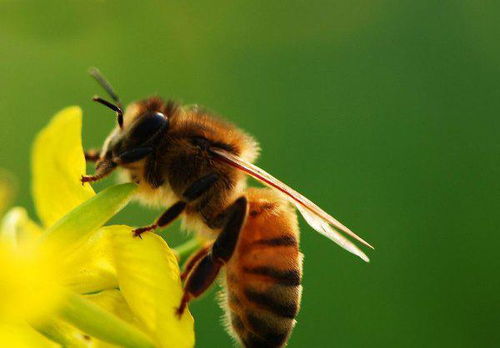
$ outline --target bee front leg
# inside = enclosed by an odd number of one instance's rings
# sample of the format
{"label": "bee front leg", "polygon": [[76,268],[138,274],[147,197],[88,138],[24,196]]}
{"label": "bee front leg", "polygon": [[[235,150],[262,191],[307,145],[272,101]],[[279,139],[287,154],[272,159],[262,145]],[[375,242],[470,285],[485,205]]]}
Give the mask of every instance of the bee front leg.
{"label": "bee front leg", "polygon": [[206,255],[202,257],[200,261],[196,263],[189,274],[185,284],[184,293],[179,306],[176,312],[179,317],[182,315],[191,299],[198,297],[206,291],[215,280],[222,266],[228,262],[232,256],[236,247],[240,232],[243,226],[247,213],[247,201],[246,197],[241,197],[232,204],[227,210],[227,218],[221,232]]}
{"label": "bee front leg", "polygon": [[177,218],[184,210],[187,204],[199,198],[204,193],[210,189],[219,177],[216,173],[212,173],[198,179],[185,190],[183,194],[183,198],[168,209],[158,218],[156,222],[151,225],[135,229],[134,231],[134,236],[138,237],[145,232],[154,230],[160,227],[165,227]]}
{"label": "bee front leg", "polygon": [[85,160],[88,162],[96,162],[99,160],[100,156],[100,150],[92,149],[88,150],[87,150],[84,152],[85,156]]}
{"label": "bee front leg", "polygon": [[82,184],[95,182],[100,180],[106,177],[110,174],[117,168],[117,164],[111,161],[112,160],[108,160],[104,159],[106,160],[99,160],[97,163],[96,167],[96,171],[94,175],[85,175],[81,177],[81,180]]}

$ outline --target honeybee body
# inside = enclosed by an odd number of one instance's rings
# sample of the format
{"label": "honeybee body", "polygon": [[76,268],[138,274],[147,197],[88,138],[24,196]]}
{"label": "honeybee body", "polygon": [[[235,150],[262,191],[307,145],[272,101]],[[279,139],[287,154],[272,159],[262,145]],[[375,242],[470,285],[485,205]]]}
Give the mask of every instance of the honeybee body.
{"label": "honeybee body", "polygon": [[302,270],[302,255],[299,250],[299,232],[296,212],[283,197],[269,189],[257,189],[251,188],[246,191],[249,206],[248,215],[233,256],[226,265],[225,292],[222,303],[226,313],[229,332],[246,347],[258,348],[273,347],[280,347],[285,344],[295,324],[295,318],[299,310],[302,288],[301,284]]}
{"label": "honeybee body", "polygon": [[[120,100],[110,85],[96,69],[90,72],[113,99],[115,104],[98,97],[93,99],[116,112],[118,125],[105,141],[102,150],[86,152],[86,159],[96,162],[96,174],[82,177],[82,183],[98,181],[120,167],[126,180],[138,184],[138,198],[145,203],[168,208],[153,224],[134,230],[134,236],[166,226],[176,218],[182,217],[188,228],[212,237],[213,243],[199,250],[187,261],[182,277],[184,284],[184,294],[176,313],[182,315],[189,301],[202,295],[218,277],[221,270],[225,271],[224,283],[226,291],[223,302],[230,332],[247,348],[281,347],[285,345],[294,326],[301,299],[302,255],[299,251],[299,234],[296,211],[290,204],[294,205],[313,229],[326,236],[345,249],[368,262],[368,257],[339,231],[371,247],[370,245],[305,197],[252,163],[258,155],[258,146],[254,139],[233,125],[220,119],[197,107],[182,107],[173,102],[165,102],[156,96],[132,104],[123,112]],[[246,175],[250,176],[273,189],[246,189]]]}
{"label": "honeybee body", "polygon": [[[258,151],[257,143],[249,136],[231,124],[221,120],[198,107],[180,107],[172,102],[164,103],[160,98],[151,98],[135,103],[128,107],[124,117],[124,127],[133,122],[140,114],[156,112],[164,113],[169,119],[169,131],[156,142],[154,152],[140,161],[123,166],[125,180],[138,183],[138,199],[145,204],[164,207],[169,207],[180,199],[189,186],[198,179],[213,172],[220,178],[210,188],[194,201],[188,203],[182,215],[186,228],[213,237],[220,231],[220,216],[228,206],[244,193],[246,182],[245,174],[235,169],[214,160],[208,149],[213,146],[228,149],[251,161],[257,157]],[[109,149],[103,148],[103,157]]]}
{"label": "honeybee body", "polygon": [[[184,194],[195,181],[214,173],[217,177],[216,182],[195,199],[187,202],[181,214],[187,227],[199,233],[216,238],[220,232],[229,206],[239,198],[244,197],[248,205],[242,226],[238,233],[234,252],[224,265],[226,270],[225,285],[228,296],[226,311],[233,335],[246,347],[280,347],[285,344],[294,325],[300,302],[301,291],[302,257],[298,249],[299,236],[296,213],[283,197],[269,189],[247,189],[245,173],[214,159],[209,149],[215,147],[230,151],[249,161],[253,161],[257,155],[257,144],[252,138],[229,123],[220,120],[196,107],[182,108],[172,103],[165,103],[158,97],[131,104],[124,115],[124,128],[133,124],[138,115],[160,112],[170,119],[168,131],[156,140],[153,151],[146,158],[121,165],[126,180],[138,183],[138,198],[145,203],[169,207],[183,199]],[[108,152],[120,153],[127,144],[120,145],[120,141],[110,140],[101,153],[102,158],[110,157]],[[190,298],[199,295],[193,292]],[[207,249],[199,256],[205,256]]]}

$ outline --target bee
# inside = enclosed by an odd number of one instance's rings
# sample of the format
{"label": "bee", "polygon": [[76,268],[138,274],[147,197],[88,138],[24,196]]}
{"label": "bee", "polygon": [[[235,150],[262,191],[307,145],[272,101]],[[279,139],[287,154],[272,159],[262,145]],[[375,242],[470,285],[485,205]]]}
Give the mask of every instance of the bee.
{"label": "bee", "polygon": [[[83,183],[98,181],[119,168],[127,181],[135,182],[138,186],[138,199],[147,204],[167,207],[166,211],[152,224],[134,230],[134,235],[139,237],[143,233],[165,227],[180,216],[186,227],[210,238],[211,242],[188,259],[181,277],[184,282],[184,294],[176,313],[181,316],[190,301],[198,297],[208,289],[223,271],[222,281],[225,291],[221,301],[228,323],[228,332],[245,347],[282,347],[286,345],[300,307],[302,287],[302,255],[299,250],[299,232],[296,208],[312,228],[329,238],[345,249],[368,262],[368,257],[353,243],[340,233],[342,232],[370,247],[370,245],[308,199],[254,164],[260,148],[254,138],[230,123],[197,106],[185,106],[155,96],[132,103],[124,110],[119,98],[112,87],[97,69],[91,69],[90,73],[111,97],[113,103],[97,96],[93,100],[113,110],[117,117],[117,125],[105,141],[101,150],[86,152],[86,159],[96,163],[95,175],[81,177]],[[247,188],[246,176],[254,177],[268,188]]]}

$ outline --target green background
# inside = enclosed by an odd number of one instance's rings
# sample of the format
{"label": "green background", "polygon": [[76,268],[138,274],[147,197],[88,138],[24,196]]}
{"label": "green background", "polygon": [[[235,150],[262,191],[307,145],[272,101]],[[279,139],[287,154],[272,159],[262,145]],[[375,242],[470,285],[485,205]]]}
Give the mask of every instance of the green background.
{"label": "green background", "polygon": [[[35,1],[0,1],[0,165],[18,176],[20,188],[15,203],[32,208],[29,189],[30,145],[35,134],[57,110],[76,103],[84,109],[84,144],[98,147],[114,123],[112,114],[89,100],[93,94],[102,92],[86,74],[87,67],[97,65],[108,77],[126,102],[156,93],[208,106],[256,136],[264,148],[258,164],[302,192],[377,247],[368,253],[373,262],[366,265],[302,223],[302,249],[305,255],[303,306],[289,347],[500,347],[499,207],[500,3],[496,1],[410,1],[347,0],[337,1]],[[213,291],[190,306],[196,319],[197,347],[231,347],[231,342],[219,322],[220,313]],[[149,222],[158,212],[133,205],[114,220],[138,226]],[[182,238],[177,225],[167,231],[174,244]]]}

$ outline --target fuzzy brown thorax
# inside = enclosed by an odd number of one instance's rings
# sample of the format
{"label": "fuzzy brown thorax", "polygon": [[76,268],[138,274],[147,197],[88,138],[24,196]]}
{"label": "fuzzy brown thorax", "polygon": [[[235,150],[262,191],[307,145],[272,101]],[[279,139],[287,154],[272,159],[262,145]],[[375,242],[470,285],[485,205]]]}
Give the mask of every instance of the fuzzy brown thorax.
{"label": "fuzzy brown thorax", "polygon": [[[224,164],[214,160],[208,148],[223,148],[252,162],[258,156],[258,146],[253,138],[232,124],[219,118],[197,106],[181,106],[171,101],[165,103],[161,98],[153,97],[130,104],[123,115],[123,127],[116,127],[105,141],[100,158],[111,160],[119,155],[120,151],[131,151],[129,146],[147,147],[149,152],[142,158],[132,162],[123,162],[117,164],[121,171],[123,180],[135,182],[139,187],[137,196],[141,202],[148,205],[168,207],[181,198],[182,194],[189,184],[210,172],[215,172],[221,178],[208,192],[187,207],[184,215],[186,226],[197,231],[217,230],[217,226],[210,226],[209,221],[213,219],[233,201],[245,191],[246,179],[244,174]],[[151,137],[147,139],[133,138],[144,119],[158,114],[164,115],[168,122],[168,126],[157,133],[146,125],[143,133]],[[148,120],[154,127],[161,123]]]}

